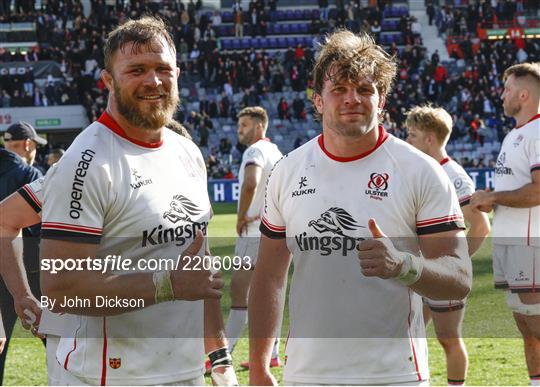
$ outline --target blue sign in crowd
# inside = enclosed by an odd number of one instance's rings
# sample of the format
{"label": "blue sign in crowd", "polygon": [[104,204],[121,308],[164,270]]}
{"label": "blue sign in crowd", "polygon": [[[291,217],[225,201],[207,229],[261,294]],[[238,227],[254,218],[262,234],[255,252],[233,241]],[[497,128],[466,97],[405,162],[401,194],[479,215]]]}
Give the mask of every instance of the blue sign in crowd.
{"label": "blue sign in crowd", "polygon": [[[235,202],[239,199],[240,189],[239,184],[237,179],[231,179],[227,180],[223,179],[217,180],[208,180],[208,189],[210,198],[212,202]],[[494,187],[493,183],[494,173],[494,168],[468,168],[466,171],[474,182],[477,189],[485,189],[488,187],[493,190]]]}

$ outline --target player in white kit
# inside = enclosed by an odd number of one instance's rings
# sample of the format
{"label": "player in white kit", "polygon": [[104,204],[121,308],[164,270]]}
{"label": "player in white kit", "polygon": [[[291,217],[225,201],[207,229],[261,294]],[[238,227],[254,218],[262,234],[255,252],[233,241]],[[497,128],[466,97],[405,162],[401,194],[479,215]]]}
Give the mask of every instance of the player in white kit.
{"label": "player in white kit", "polygon": [[[232,351],[247,322],[247,297],[252,273],[257,260],[260,237],[260,217],[264,202],[264,195],[267,179],[274,165],[283,156],[277,146],[266,137],[268,126],[268,116],[263,107],[246,107],[238,113],[238,141],[248,147],[243,154],[239,172],[240,195],[238,205],[236,230],[238,237],[236,242],[235,255],[241,257],[247,257],[245,270],[237,270],[233,272],[231,282],[231,308],[226,327],[226,335],[229,341],[229,347]],[[274,345],[270,363],[271,367],[279,366],[279,338]],[[249,368],[249,363],[245,362],[240,365],[244,368]]]}
{"label": "player in white kit", "polygon": [[[479,248],[489,233],[490,225],[487,215],[469,206],[470,199],[475,190],[474,183],[463,168],[448,156],[445,149],[452,130],[452,118],[444,109],[428,106],[414,107],[407,115],[405,125],[408,131],[407,142],[439,162],[449,177],[456,191],[464,218],[469,227],[467,238],[470,256],[472,257]],[[440,301],[428,299],[424,299],[424,320],[428,325],[431,319],[433,320],[437,337],[445,352],[447,364],[447,377],[449,385],[464,385],[468,366],[468,357],[465,344],[461,337],[461,326],[463,321],[465,300],[450,300]]]}
{"label": "player in white kit", "polygon": [[[146,17],[136,21],[131,20],[110,33],[104,48],[106,68],[101,75],[110,92],[107,111],[77,137],[55,169],[48,175],[44,185],[43,199],[41,263],[54,259],[63,262],[87,262],[80,270],[42,271],[42,287],[53,311],[77,314],[77,319],[60,340],[56,356],[65,371],[61,384],[171,384],[194,385],[204,384],[203,374],[205,341],[212,341],[217,350],[212,352],[214,365],[222,372],[233,371],[223,331],[218,299],[223,282],[219,275],[209,270],[196,270],[190,261],[204,254],[206,233],[211,210],[206,187],[206,170],[202,156],[194,143],[164,127],[178,106],[178,70],[172,38],[161,20]],[[122,263],[106,270],[96,264],[104,265],[107,256],[116,256],[117,263]],[[167,265],[163,258],[171,259],[179,265]],[[183,261],[174,261],[180,254]]]}
{"label": "player in white kit", "polygon": [[495,287],[507,290],[507,304],[512,311],[518,328],[524,338],[525,354],[531,385],[540,385],[540,63],[524,63],[507,68],[504,74],[504,90],[502,96],[504,114],[515,119],[516,127],[509,132],[503,141],[496,163],[494,180],[495,188],[494,192],[476,191],[471,200],[471,205],[485,212],[494,210],[493,223],[493,264]]}
{"label": "player in white kit", "polygon": [[[46,337],[46,358],[48,385],[59,385],[64,371],[56,358],[58,344],[64,330],[64,325],[69,324],[73,316],[66,314],[60,315],[52,313],[47,309],[41,310],[38,302],[29,290],[24,271],[17,258],[20,249],[17,245],[17,239],[22,229],[41,222],[41,211],[43,199],[43,185],[45,178],[43,177],[31,183],[27,184],[0,202],[0,229],[2,236],[1,242],[2,254],[1,274],[14,298],[17,312],[25,329],[31,329],[34,334]],[[191,138],[182,126],[174,120],[166,126],[174,129],[180,134],[185,137]],[[35,322],[31,324],[27,321],[31,318],[35,318]],[[26,314],[25,309],[34,315]],[[53,165],[49,171],[56,167]]]}
{"label": "player in white kit", "polygon": [[294,266],[289,302],[290,330],[285,352],[287,357],[283,377],[286,384],[426,384],[429,378],[421,295],[436,299],[464,298],[471,287],[471,266],[463,236],[464,225],[457,197],[443,169],[432,159],[408,144],[388,134],[378,121],[396,72],[396,62],[367,35],[358,36],[348,31],[340,31],[328,36],[314,67],[314,106],[322,119],[323,133],[286,156],[277,164],[269,178],[261,227],[262,236],[258,262],[253,277],[249,300],[250,356],[250,384],[261,385],[276,383],[268,367],[272,343],[280,321],[285,295],[287,274],[292,254]]}

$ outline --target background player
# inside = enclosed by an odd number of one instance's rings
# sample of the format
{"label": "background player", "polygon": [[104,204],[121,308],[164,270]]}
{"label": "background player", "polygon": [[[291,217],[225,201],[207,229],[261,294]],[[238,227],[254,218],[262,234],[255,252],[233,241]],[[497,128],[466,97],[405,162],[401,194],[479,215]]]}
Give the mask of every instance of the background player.
{"label": "background player", "polygon": [[[274,165],[282,156],[276,145],[270,142],[266,135],[268,127],[268,115],[263,107],[246,107],[238,113],[238,141],[248,147],[243,154],[239,174],[240,195],[238,203],[236,230],[238,237],[236,242],[235,255],[241,257],[250,257],[250,268],[245,270],[237,270],[233,272],[231,282],[231,308],[226,327],[226,335],[229,341],[229,346],[231,353],[247,321],[247,296],[253,269],[256,263],[258,254],[260,237],[260,216],[264,203],[265,186],[269,175]],[[270,362],[270,367],[276,367],[280,365],[279,356],[279,338],[275,341]],[[245,362],[240,365],[245,368],[249,368],[249,363]]]}
{"label": "background player", "polygon": [[[407,115],[405,124],[408,131],[407,142],[438,161],[448,175],[456,191],[464,218],[469,227],[467,238],[469,253],[471,257],[479,248],[489,233],[490,225],[487,215],[470,206],[470,199],[475,190],[474,183],[463,168],[448,156],[445,149],[452,130],[452,118],[444,109],[427,106],[413,108]],[[463,321],[465,300],[458,300],[440,301],[424,299],[424,319],[427,325],[432,317],[437,337],[445,352],[447,364],[447,376],[449,385],[461,385],[465,383],[468,365],[468,357],[465,344],[461,337],[461,326]]]}
{"label": "background player", "polygon": [[[294,266],[289,303],[290,329],[286,351],[287,360],[284,371],[284,384],[424,384],[428,378],[425,334],[419,294],[436,299],[464,298],[471,287],[471,266],[464,241],[462,216],[454,189],[443,170],[434,160],[387,133],[378,121],[396,71],[395,61],[367,35],[357,36],[348,31],[339,31],[326,38],[314,67],[314,105],[322,119],[323,133],[289,154],[277,163],[269,179],[261,227],[261,246],[249,297],[250,356],[250,384],[262,385],[276,383],[268,368],[273,340],[277,332],[284,302],[287,275],[292,253]],[[391,241],[382,230],[393,236],[403,237]]]}
{"label": "background player", "polygon": [[524,338],[525,356],[530,378],[531,385],[540,385],[540,194],[540,63],[524,63],[507,68],[504,74],[504,88],[502,99],[505,115],[515,118],[516,127],[509,132],[503,141],[495,169],[495,192],[490,192],[479,190],[472,197],[470,205],[486,213],[494,210],[493,223],[493,265],[495,288],[507,289],[507,303],[513,314],[518,328]]}

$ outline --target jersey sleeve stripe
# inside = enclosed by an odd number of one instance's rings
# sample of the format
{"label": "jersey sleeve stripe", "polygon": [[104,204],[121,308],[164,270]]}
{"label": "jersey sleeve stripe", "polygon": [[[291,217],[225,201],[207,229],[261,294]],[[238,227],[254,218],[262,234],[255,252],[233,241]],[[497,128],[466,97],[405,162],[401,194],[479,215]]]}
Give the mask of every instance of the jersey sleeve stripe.
{"label": "jersey sleeve stripe", "polygon": [[34,194],[27,186],[28,185],[25,185],[19,189],[18,192],[25,201],[33,208],[36,213],[40,213],[41,211],[41,204],[40,202]]}
{"label": "jersey sleeve stripe", "polygon": [[257,161],[249,161],[247,162],[246,163],[244,167],[246,167],[251,165],[255,165],[261,167],[263,166],[261,164],[256,162]]}
{"label": "jersey sleeve stripe", "polygon": [[530,171],[532,172],[536,170],[540,170],[540,163],[536,163],[538,164],[533,164],[531,167]]}
{"label": "jersey sleeve stripe", "polygon": [[42,222],[42,229],[53,230],[64,230],[78,232],[95,235],[100,237],[102,233],[102,228],[97,228],[84,226],[80,226],[63,223],[53,222]]}
{"label": "jersey sleeve stripe", "polygon": [[80,243],[99,244],[101,240],[101,235],[96,235],[70,231],[45,229],[42,228],[41,233],[41,238],[46,239],[52,239],[61,240]]}
{"label": "jersey sleeve stripe", "polygon": [[285,232],[279,232],[273,231],[267,227],[264,223],[261,222],[259,229],[260,229],[261,233],[268,237],[268,238],[275,239],[283,239],[287,236]]}
{"label": "jersey sleeve stripe", "polygon": [[472,195],[467,195],[459,199],[459,203],[461,207],[468,205],[470,202],[470,198],[471,200]]}
{"label": "jersey sleeve stripe", "polygon": [[463,220],[462,216],[458,215],[451,215],[447,216],[436,218],[427,219],[422,221],[418,221],[416,224],[417,228],[428,226],[435,224],[448,222],[453,221],[461,221]]}
{"label": "jersey sleeve stripe", "polygon": [[426,226],[417,227],[417,235],[423,235],[436,233],[461,229],[463,230],[466,229],[465,224],[462,219],[458,219],[460,220],[448,221],[442,222]]}
{"label": "jersey sleeve stripe", "polygon": [[278,232],[285,232],[286,228],[283,226],[277,226],[272,224],[264,217],[263,216],[262,221],[266,227],[273,231]]}

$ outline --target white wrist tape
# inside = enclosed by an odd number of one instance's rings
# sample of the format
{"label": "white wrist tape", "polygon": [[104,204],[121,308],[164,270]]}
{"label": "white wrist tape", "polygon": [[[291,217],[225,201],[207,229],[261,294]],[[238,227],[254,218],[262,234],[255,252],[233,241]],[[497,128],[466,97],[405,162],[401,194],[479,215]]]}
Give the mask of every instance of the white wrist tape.
{"label": "white wrist tape", "polygon": [[153,273],[153,281],[155,288],[155,303],[157,304],[162,302],[173,301],[175,300],[170,273],[170,271],[159,271]]}
{"label": "white wrist tape", "polygon": [[225,366],[225,373],[219,373],[213,370],[211,373],[211,378],[216,386],[222,386],[240,386],[239,385],[233,366],[229,365],[230,366]]}
{"label": "white wrist tape", "polygon": [[403,253],[402,257],[402,265],[400,274],[396,278],[399,282],[406,286],[412,285],[418,281],[421,276],[424,264],[422,257],[418,257],[412,254],[408,253]]}

